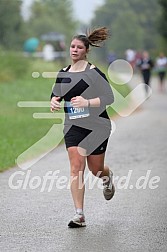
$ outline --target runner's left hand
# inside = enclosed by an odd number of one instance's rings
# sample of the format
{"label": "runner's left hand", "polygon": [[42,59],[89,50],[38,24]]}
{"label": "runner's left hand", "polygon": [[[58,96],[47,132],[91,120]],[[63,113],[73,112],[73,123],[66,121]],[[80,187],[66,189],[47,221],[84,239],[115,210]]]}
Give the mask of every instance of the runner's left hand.
{"label": "runner's left hand", "polygon": [[81,96],[75,96],[77,97],[73,97],[71,100],[72,105],[75,109],[76,108],[88,107],[88,100],[84,98]]}

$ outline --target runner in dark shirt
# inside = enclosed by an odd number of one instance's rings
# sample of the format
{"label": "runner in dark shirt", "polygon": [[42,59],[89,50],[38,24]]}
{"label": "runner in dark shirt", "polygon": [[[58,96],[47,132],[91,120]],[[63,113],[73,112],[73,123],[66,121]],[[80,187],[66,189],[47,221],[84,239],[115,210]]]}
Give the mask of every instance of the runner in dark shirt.
{"label": "runner in dark shirt", "polygon": [[[80,227],[85,226],[85,217],[83,212],[84,200],[84,173],[86,161],[88,165],[89,170],[96,176],[103,179],[104,188],[103,193],[106,200],[109,200],[113,197],[115,190],[112,179],[113,174],[109,167],[104,165],[104,159],[108,141],[111,130],[111,123],[106,110],[106,105],[111,104],[114,100],[113,92],[104,74],[96,67],[87,61],[86,57],[89,50],[89,45],[98,47],[100,43],[108,38],[108,31],[105,27],[94,30],[89,36],[83,35],[77,35],[72,40],[70,48],[70,53],[72,64],[60,71],[57,77],[56,82],[51,95],[51,111],[58,110],[61,108],[61,101],[64,101],[65,122],[64,123],[64,138],[70,162],[71,170],[71,177],[74,178],[71,183],[71,191],[76,211],[75,215],[68,224],[69,227]],[[82,181],[82,184],[78,183]]]}
{"label": "runner in dark shirt", "polygon": [[150,57],[148,52],[146,51],[144,51],[140,60],[138,60],[137,64],[139,68],[140,68],[144,83],[146,84],[145,89],[146,92],[148,92],[148,86],[150,86],[150,82],[151,72],[154,65],[152,59]]}

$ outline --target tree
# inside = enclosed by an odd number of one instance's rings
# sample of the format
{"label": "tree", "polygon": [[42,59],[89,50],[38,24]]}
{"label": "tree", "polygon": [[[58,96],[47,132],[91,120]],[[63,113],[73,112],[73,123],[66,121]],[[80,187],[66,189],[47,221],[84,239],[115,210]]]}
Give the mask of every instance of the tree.
{"label": "tree", "polygon": [[166,42],[167,42],[167,1],[165,0],[159,0],[159,4],[161,5],[161,11],[162,9],[161,14],[161,15],[159,23],[159,27],[161,35],[162,35]]}
{"label": "tree", "polygon": [[148,50],[153,50],[157,47],[157,43],[159,36],[157,29],[157,22],[159,17],[160,9],[157,0],[123,0],[106,0],[104,5],[98,8],[95,13],[95,17],[92,21],[92,26],[107,26],[111,32],[111,38],[106,44],[108,51],[115,51],[118,56],[122,56],[127,48],[132,47],[137,50],[145,49]]}
{"label": "tree", "polygon": [[0,45],[4,47],[9,49],[12,48],[17,48],[19,47],[21,43],[22,33],[22,26],[23,22],[22,18],[20,14],[20,7],[21,3],[20,1],[2,0],[0,2]]}
{"label": "tree", "polygon": [[148,1],[142,0],[128,0],[130,6],[134,12],[137,17],[139,26],[143,31],[142,42],[143,40],[143,48],[147,50],[152,50],[156,48],[159,40],[159,33],[157,27],[158,29],[158,21],[160,13],[160,9],[157,0],[146,0]]}
{"label": "tree", "polygon": [[28,34],[31,34],[31,36],[35,36],[39,37],[43,34],[49,32],[57,32],[62,33],[66,35],[67,39],[69,39],[75,30],[76,26],[74,22],[72,17],[71,0],[66,0],[62,1],[56,0],[41,0],[33,3],[31,11],[31,16],[28,22],[27,23],[27,28]]}
{"label": "tree", "polygon": [[[139,28],[136,16],[131,10],[127,10],[123,13],[125,14],[123,16],[122,13],[118,13],[114,23],[113,22],[112,31],[113,37],[111,41],[119,50],[118,52],[123,53],[124,53],[125,49],[128,48],[132,48],[134,49],[143,47],[143,43],[142,38],[143,32],[140,26]],[[112,45],[111,43],[110,47]]]}

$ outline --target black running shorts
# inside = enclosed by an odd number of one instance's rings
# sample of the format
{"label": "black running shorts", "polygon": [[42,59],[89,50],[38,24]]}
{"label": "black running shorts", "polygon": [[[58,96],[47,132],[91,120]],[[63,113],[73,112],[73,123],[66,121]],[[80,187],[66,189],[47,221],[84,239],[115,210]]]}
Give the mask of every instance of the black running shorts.
{"label": "black running shorts", "polygon": [[[80,142],[88,136],[92,131],[88,129],[83,128],[76,126],[73,125],[69,130],[64,136],[66,147],[68,149],[70,147],[78,146]],[[104,153],[106,150],[109,136],[108,134],[108,139],[105,135],[105,137],[100,145],[95,148],[91,153],[91,155],[98,155]],[[91,143],[88,139],[88,141],[79,147],[85,148],[83,149],[88,150],[91,145]]]}

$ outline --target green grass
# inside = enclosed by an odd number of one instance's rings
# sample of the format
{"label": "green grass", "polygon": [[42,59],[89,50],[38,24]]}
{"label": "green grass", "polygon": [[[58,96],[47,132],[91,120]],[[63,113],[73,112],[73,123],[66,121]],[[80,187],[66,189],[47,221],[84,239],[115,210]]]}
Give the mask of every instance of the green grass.
{"label": "green grass", "polygon": [[[6,73],[12,76],[0,75],[0,92],[1,96],[0,103],[1,108],[0,113],[0,132],[1,136],[0,147],[0,172],[16,165],[15,161],[17,157],[37,142],[46,135],[55,122],[55,119],[33,119],[33,113],[38,112],[46,113],[50,112],[48,108],[26,108],[18,107],[17,104],[20,101],[49,101],[51,90],[55,79],[45,79],[41,77],[36,79],[32,78],[31,74],[34,70],[41,74],[44,71],[56,71],[61,68],[60,64],[52,63],[46,63],[38,59],[19,59],[19,63],[23,66],[17,67],[18,62],[12,64]],[[58,138],[61,133],[59,129],[55,136],[51,135],[48,142],[44,141],[40,144],[40,148],[35,148],[28,154],[27,159],[31,159],[48,150],[54,144],[56,137]],[[121,86],[115,85],[124,96],[128,94],[129,88],[125,85]],[[10,62],[10,60],[2,66],[0,66],[0,70],[5,69]],[[115,113],[111,107],[109,110],[110,117]],[[20,73],[20,71],[25,71],[24,73]],[[13,58],[11,62],[14,62]]]}
{"label": "green grass", "polygon": [[15,158],[34,143],[40,139],[47,131],[51,126],[53,124],[53,120],[37,120],[33,119],[33,113],[39,111],[43,112],[47,109],[25,108],[21,108],[17,107],[17,102],[26,100],[27,101],[42,100],[47,101],[49,97],[49,93],[52,85],[46,84],[48,82],[45,80],[23,80],[19,80],[12,83],[7,83],[0,86],[0,91],[2,95],[3,92],[3,99],[1,99],[1,108],[3,108],[0,113],[0,119],[1,139],[0,143],[1,161],[1,165],[0,170],[14,165]]}

